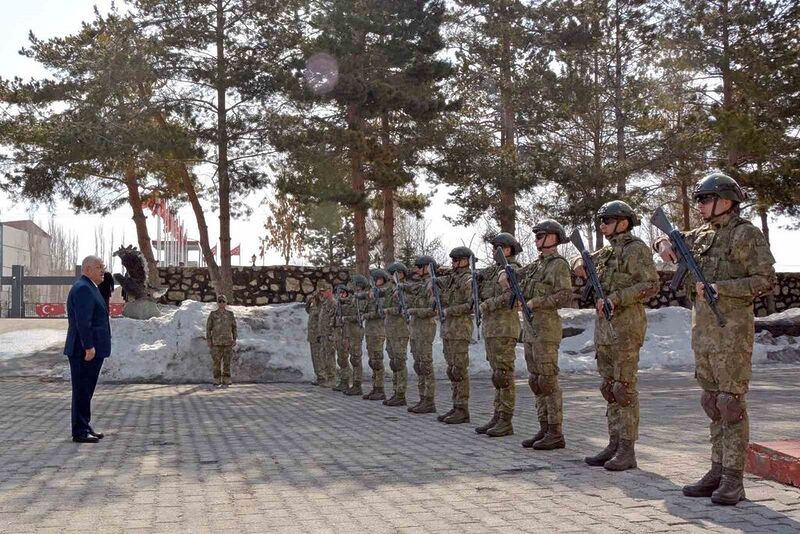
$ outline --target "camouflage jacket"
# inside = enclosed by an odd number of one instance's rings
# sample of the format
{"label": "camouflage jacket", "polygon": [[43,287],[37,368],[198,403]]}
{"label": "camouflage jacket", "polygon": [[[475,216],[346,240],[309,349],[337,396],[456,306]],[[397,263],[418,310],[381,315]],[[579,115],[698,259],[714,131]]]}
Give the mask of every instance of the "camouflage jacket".
{"label": "camouflage jacket", "polygon": [[319,324],[320,304],[312,300],[306,304],[306,310],[308,314],[307,331],[308,332],[307,337],[308,341],[312,342],[316,342],[319,334]]}
{"label": "camouflage jacket", "polygon": [[474,326],[472,319],[472,309],[471,276],[468,268],[457,268],[448,277],[438,278],[441,290],[442,305],[445,309],[445,322],[442,328],[441,338],[446,339],[467,339],[471,339]]}
{"label": "camouflage jacket", "polygon": [[237,339],[237,328],[235,316],[230,310],[225,310],[217,309],[210,313],[207,321],[206,334],[207,341],[210,345],[217,346],[233,346]]}
{"label": "camouflage jacket", "polygon": [[[365,335],[368,337],[385,337],[384,320],[379,317],[378,310],[378,302],[373,298],[371,298],[372,288],[358,294],[362,301],[363,316],[365,320]],[[380,295],[384,295],[384,290],[379,288]],[[384,313],[385,315],[385,306]]]}
{"label": "camouflage jacket", "polygon": [[[484,338],[506,337],[518,339],[520,332],[520,319],[517,305],[509,309],[512,293],[510,289],[503,289],[498,280],[499,276],[505,270],[495,264],[481,271],[480,290],[480,297],[482,302],[481,309],[483,313],[482,329]],[[510,265],[519,271],[521,267],[515,256],[511,256],[506,259]]]}
{"label": "camouflage jacket", "polygon": [[334,332],[335,326],[336,304],[334,299],[323,298],[320,308],[318,324],[318,334],[323,340],[332,337]]}
{"label": "camouflage jacket", "polygon": [[604,317],[599,315],[596,322],[595,344],[606,345],[618,344],[637,348],[643,344],[646,327],[644,303],[659,291],[659,278],[650,248],[641,240],[627,231],[610,238],[608,245],[591,254],[597,269],[601,284],[608,299],[614,304],[613,328],[616,333],[615,339]]}
{"label": "camouflage jacket", "polygon": [[562,336],[562,325],[557,310],[569,304],[572,298],[571,280],[570,269],[567,260],[557,253],[547,255],[541,255],[529,265],[522,269],[519,274],[520,283],[525,297],[534,314],[533,325],[523,320],[523,341],[530,343],[537,337],[539,342],[559,343]]}
{"label": "camouflage jacket", "polygon": [[[408,327],[400,310],[400,304],[399,289],[395,283],[390,281],[386,288],[384,303],[385,319],[384,325],[385,329],[385,334],[387,337],[398,338],[409,337],[409,332]],[[408,305],[408,295],[406,292],[406,305]]]}
{"label": "camouflage jacket", "polygon": [[411,337],[417,336],[425,339],[426,334],[430,336],[435,335],[436,327],[436,312],[434,308],[434,299],[430,292],[430,277],[425,279],[411,283],[406,285],[407,304],[410,317],[409,329]]}

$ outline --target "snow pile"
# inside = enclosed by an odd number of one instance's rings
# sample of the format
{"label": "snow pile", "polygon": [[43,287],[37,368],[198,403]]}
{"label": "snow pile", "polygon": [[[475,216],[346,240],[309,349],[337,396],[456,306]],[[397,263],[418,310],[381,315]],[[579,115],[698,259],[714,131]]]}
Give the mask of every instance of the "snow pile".
{"label": "snow pile", "polygon": [[55,329],[32,329],[32,330],[8,332],[0,335],[0,361],[19,357],[37,353],[60,343],[62,350],[66,336],[66,331]]}
{"label": "snow pile", "polygon": [[[144,321],[122,318],[112,320],[113,336],[113,355],[104,365],[102,379],[116,381],[193,382],[209,382],[211,356],[205,341],[205,326],[208,315],[217,305],[187,301],[180,308],[168,307],[162,317]],[[232,372],[234,381],[307,381],[315,379],[305,332],[307,316],[301,303],[256,307],[230,307],[238,321],[239,341],[234,353]],[[671,307],[647,311],[648,323],[647,335],[640,356],[640,369],[688,369],[694,364],[690,343],[691,312],[683,308]],[[562,339],[559,365],[563,372],[594,372],[596,368],[593,342],[594,310],[561,310],[564,328],[579,334]],[[754,364],[768,362],[768,354],[798,346],[798,339],[786,337],[772,338],[762,334],[758,335],[753,357]],[[473,376],[487,376],[491,373],[482,340],[470,345],[470,371]],[[442,344],[438,336],[434,342],[434,361],[437,377],[444,378],[446,367],[442,353]],[[518,343],[516,369],[519,376],[526,375],[523,346]],[[363,352],[365,379],[370,376],[365,346]],[[408,366],[411,377],[413,362],[409,353]],[[388,356],[385,361],[388,375]]]}

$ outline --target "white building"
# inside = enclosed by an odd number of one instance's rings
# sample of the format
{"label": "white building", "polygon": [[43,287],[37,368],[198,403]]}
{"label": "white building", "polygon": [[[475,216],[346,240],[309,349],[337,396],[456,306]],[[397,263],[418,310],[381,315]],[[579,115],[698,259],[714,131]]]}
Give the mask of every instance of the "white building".
{"label": "white building", "polygon": [[[23,265],[26,275],[49,275],[51,270],[50,235],[29,219],[19,221],[0,221],[0,264],[2,268],[2,276],[11,276],[12,265]],[[0,315],[5,316],[10,303],[10,287],[4,284],[0,289]]]}

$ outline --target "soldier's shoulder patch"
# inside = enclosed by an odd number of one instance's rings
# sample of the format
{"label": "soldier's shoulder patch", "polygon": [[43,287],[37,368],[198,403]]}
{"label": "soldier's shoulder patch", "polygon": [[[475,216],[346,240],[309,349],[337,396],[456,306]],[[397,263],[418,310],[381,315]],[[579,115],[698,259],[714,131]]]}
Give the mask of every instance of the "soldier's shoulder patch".
{"label": "soldier's shoulder patch", "polygon": [[767,242],[766,238],[761,230],[749,221],[742,219],[741,220],[734,229],[733,234],[734,244],[735,246],[745,241],[752,241],[757,246],[766,246]]}

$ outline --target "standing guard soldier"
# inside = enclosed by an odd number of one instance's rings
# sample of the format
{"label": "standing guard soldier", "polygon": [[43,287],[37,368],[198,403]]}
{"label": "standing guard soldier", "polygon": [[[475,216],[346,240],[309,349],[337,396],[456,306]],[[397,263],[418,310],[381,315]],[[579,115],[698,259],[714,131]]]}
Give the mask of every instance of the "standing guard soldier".
{"label": "standing guard soldier", "polygon": [[336,358],[334,345],[333,324],[336,311],[336,307],[333,297],[330,284],[326,281],[323,281],[318,284],[318,288],[321,292],[321,302],[319,315],[318,330],[319,347],[320,353],[319,357],[325,379],[321,385],[328,388],[332,388],[337,385],[336,378]]}
{"label": "standing guard soldier", "polygon": [[366,303],[364,316],[365,322],[365,332],[369,366],[372,370],[372,390],[361,398],[368,400],[385,400],[384,383],[384,345],[385,341],[384,318],[385,312],[383,306],[384,291],[383,287],[389,279],[389,275],[384,269],[374,269],[369,272],[375,286],[365,292]]}
{"label": "standing guard soldier", "polygon": [[237,340],[237,326],[235,316],[227,307],[227,299],[225,295],[219,295],[217,299],[218,309],[211,312],[207,320],[206,339],[212,354],[213,376],[215,387],[229,386],[231,382],[231,361],[234,347]]}
{"label": "standing guard soldier", "polygon": [[410,413],[435,413],[435,381],[432,348],[436,330],[434,303],[430,293],[430,274],[429,269],[436,268],[436,261],[430,256],[422,255],[415,260],[416,276],[419,280],[416,284],[409,285],[408,300],[410,323],[409,327],[411,352],[414,360],[414,368],[418,380],[419,402],[415,405],[408,408]]}
{"label": "standing guard soldier", "polygon": [[352,277],[353,295],[348,297],[343,303],[343,316],[345,327],[345,335],[349,352],[350,366],[352,370],[352,386],[345,390],[344,394],[350,396],[359,396],[363,394],[362,387],[363,372],[362,349],[364,334],[364,328],[362,322],[362,302],[357,296],[357,291],[362,291],[369,287],[367,279],[362,275],[356,275]]}
{"label": "standing guard soldier", "polygon": [[352,374],[349,361],[349,341],[346,335],[344,318],[345,308],[349,295],[349,291],[345,284],[339,284],[335,287],[334,298],[334,304],[335,308],[332,323],[332,330],[337,363],[339,372],[339,380],[333,391],[345,392],[351,387],[350,380]]}
{"label": "standing guard soldier", "polygon": [[409,339],[409,328],[400,305],[400,297],[399,292],[404,289],[394,284],[394,277],[396,273],[399,284],[403,284],[407,274],[407,268],[403,263],[395,262],[386,268],[391,279],[386,289],[385,306],[385,324],[386,346],[389,357],[389,364],[393,374],[393,396],[382,403],[387,406],[406,406],[407,370],[407,355]]}
{"label": "standing guard soldier", "polygon": [[[752,373],[752,352],[754,340],[754,321],[753,300],[771,289],[775,279],[774,259],[766,239],[760,230],[740,215],[740,204],[746,197],[736,181],[722,173],[713,173],[698,181],[693,192],[693,199],[705,224],[686,233],[685,242],[707,280],[719,296],[717,306],[726,323],[723,327],[718,324],[710,306],[705,299],[704,286],[688,274],[687,293],[694,303],[692,314],[692,347],[695,357],[696,377],[703,390],[700,403],[710,420],[711,468],[698,482],[683,487],[683,494],[690,497],[711,497],[712,503],[734,505],[745,498],[743,472],[749,437],[749,421],[745,399]],[[668,236],[656,240],[654,247],[665,261],[677,262],[678,258]]]}
{"label": "standing guard soldier", "polygon": [[[600,390],[607,403],[607,417],[609,444],[597,455],[585,458],[585,462],[592,466],[603,466],[610,471],[623,471],[637,466],[634,445],[638,438],[639,408],[637,385],[639,353],[644,340],[647,323],[644,303],[659,290],[659,279],[650,248],[630,231],[639,223],[639,219],[628,204],[619,200],[606,203],[598,211],[599,228],[610,244],[591,254],[612,314],[610,322],[603,316],[604,302],[599,298],[596,302],[595,345],[598,370],[603,379]],[[576,276],[587,278],[582,259],[578,258],[574,265]]]}
{"label": "standing guard soldier", "polygon": [[562,393],[558,379],[559,370],[558,363],[559,348],[562,337],[562,324],[557,309],[569,304],[572,297],[570,266],[566,259],[558,253],[557,246],[570,242],[563,228],[557,221],[543,220],[533,227],[539,257],[521,272],[521,284],[528,306],[534,313],[533,322],[523,321],[523,338],[526,362],[529,374],[529,385],[535,397],[536,410],[540,428],[533,438],[523,441],[521,446],[541,450],[564,449],[565,441],[562,430]]}
{"label": "standing guard soldier", "polygon": [[307,328],[307,339],[309,343],[313,369],[316,378],[312,385],[320,385],[324,382],[325,378],[323,371],[324,367],[321,365],[320,358],[319,324],[320,302],[320,294],[316,290],[306,301],[305,308],[308,315]]}
{"label": "standing guard soldier", "polygon": [[469,259],[473,252],[467,247],[461,246],[453,249],[450,253],[453,270],[447,280],[438,279],[442,293],[445,320],[442,330],[443,351],[447,366],[447,375],[451,382],[453,407],[450,411],[437,417],[439,421],[450,424],[470,423],[469,404],[469,345],[473,331],[472,310],[471,277],[469,269]]}
{"label": "standing guard soldier", "polygon": [[[483,317],[482,327],[487,357],[492,371],[492,382],[495,388],[493,415],[489,422],[474,429],[477,433],[495,437],[513,435],[512,421],[515,405],[515,391],[514,374],[516,354],[516,346],[520,333],[520,323],[518,307],[508,308],[512,294],[507,285],[500,284],[500,276],[505,271],[495,264],[483,271],[480,289],[481,302],[480,307]],[[519,270],[520,266],[516,259],[517,255],[523,251],[518,241],[510,233],[500,232],[490,241],[494,248],[501,247],[509,265]]]}

